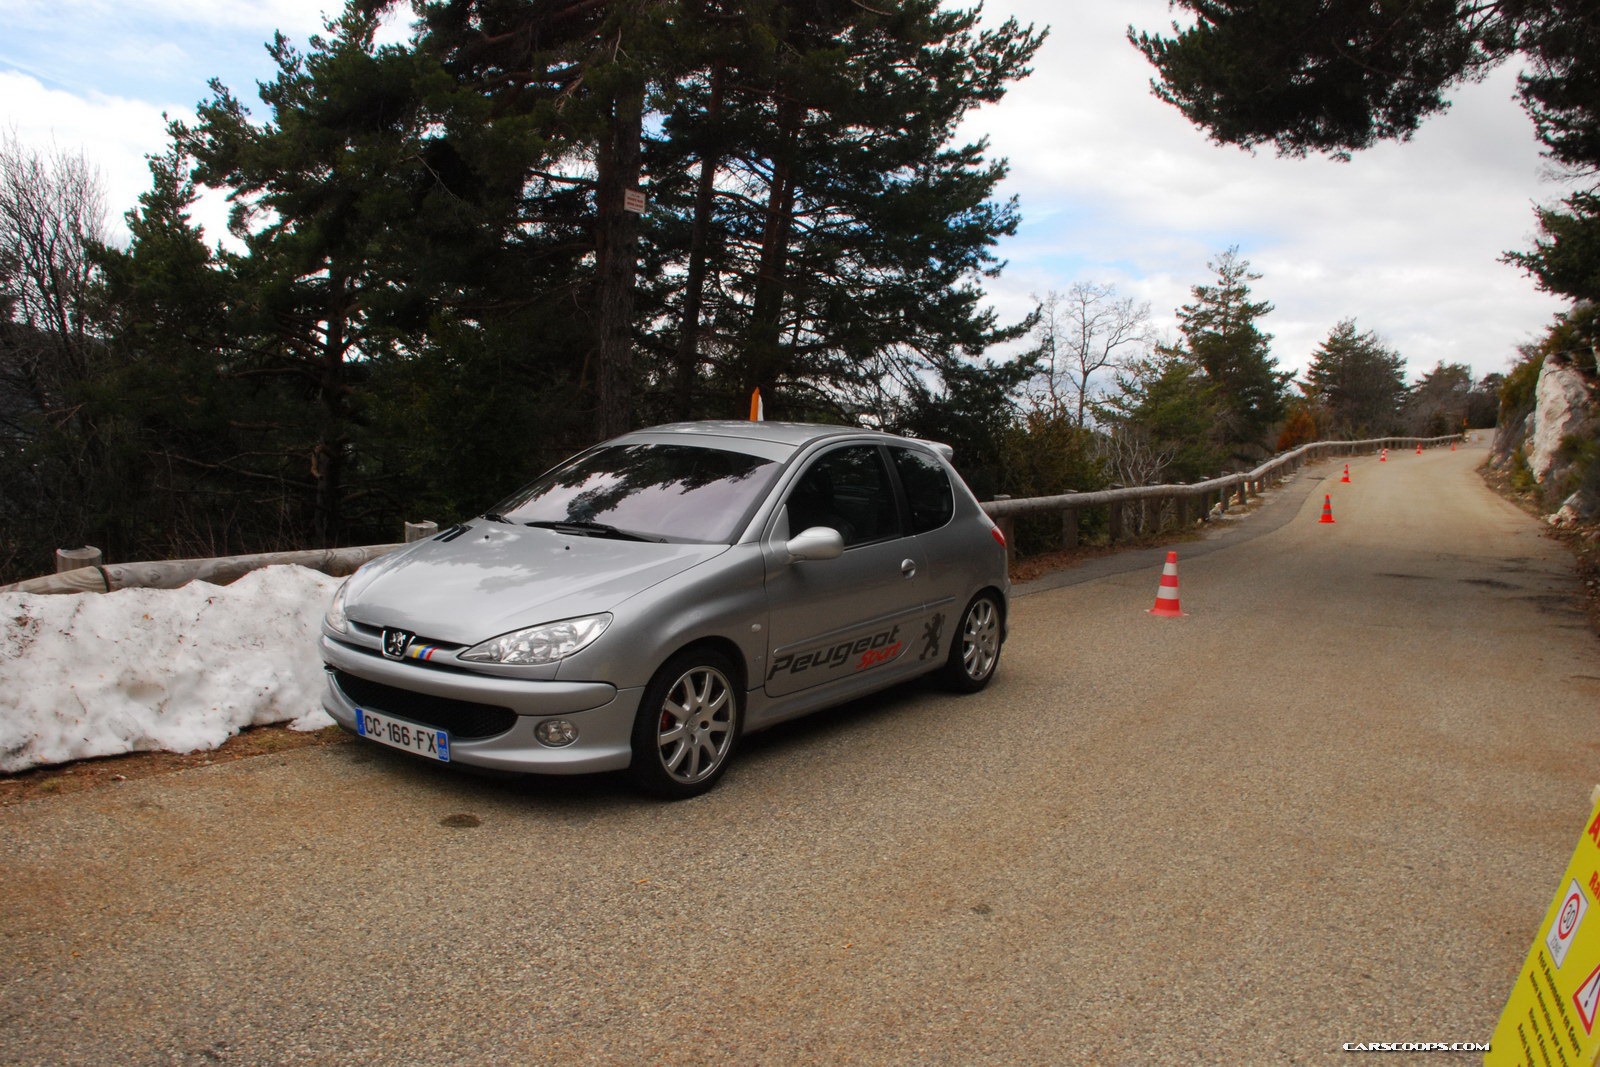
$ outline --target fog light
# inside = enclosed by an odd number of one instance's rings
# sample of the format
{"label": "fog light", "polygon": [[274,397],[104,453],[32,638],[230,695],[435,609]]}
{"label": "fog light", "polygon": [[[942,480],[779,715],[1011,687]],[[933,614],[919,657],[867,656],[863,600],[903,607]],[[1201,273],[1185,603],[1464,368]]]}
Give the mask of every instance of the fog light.
{"label": "fog light", "polygon": [[552,747],[561,747],[572,744],[578,738],[578,730],[575,724],[566,720],[554,719],[541,721],[535,728],[535,736],[540,743]]}

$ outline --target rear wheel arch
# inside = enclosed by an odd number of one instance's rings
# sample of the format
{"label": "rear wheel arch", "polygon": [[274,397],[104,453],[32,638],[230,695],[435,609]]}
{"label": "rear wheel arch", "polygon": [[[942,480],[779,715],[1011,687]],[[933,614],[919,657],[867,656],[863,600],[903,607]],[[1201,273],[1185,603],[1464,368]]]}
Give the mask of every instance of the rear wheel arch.
{"label": "rear wheel arch", "polygon": [[977,591],[974,596],[981,594],[989,594],[994,598],[998,606],[1002,633],[1002,639],[1005,635],[1008,622],[1009,604],[1009,599],[997,586],[989,585]]}
{"label": "rear wheel arch", "polygon": [[[969,605],[980,596],[986,595],[992,598],[996,604],[999,612],[1000,632],[1002,642],[1008,635],[1009,607],[1009,598],[996,585],[990,584],[981,587],[973,591],[965,603]],[[964,606],[961,615],[956,616],[958,623],[965,612]]]}

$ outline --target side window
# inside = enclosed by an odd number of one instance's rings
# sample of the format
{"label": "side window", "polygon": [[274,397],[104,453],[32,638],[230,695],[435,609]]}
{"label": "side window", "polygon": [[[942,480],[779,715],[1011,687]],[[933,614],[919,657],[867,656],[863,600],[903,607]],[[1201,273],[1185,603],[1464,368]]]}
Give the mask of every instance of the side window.
{"label": "side window", "polygon": [[954,507],[953,492],[946,470],[936,459],[921,452],[893,446],[891,452],[908,501],[913,533],[923,533],[943,526],[952,519]]}
{"label": "side window", "polygon": [[794,486],[787,503],[791,536],[813,526],[831,527],[840,533],[846,547],[899,536],[898,522],[891,483],[878,449],[873,446],[850,446],[829,452],[817,459]]}

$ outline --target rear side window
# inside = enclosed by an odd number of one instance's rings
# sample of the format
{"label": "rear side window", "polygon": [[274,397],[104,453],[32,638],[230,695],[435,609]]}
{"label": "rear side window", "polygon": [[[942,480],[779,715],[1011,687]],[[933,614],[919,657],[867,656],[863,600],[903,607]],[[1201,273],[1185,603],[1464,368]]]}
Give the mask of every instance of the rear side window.
{"label": "rear side window", "polygon": [[943,526],[951,520],[954,508],[953,491],[945,468],[933,457],[915,450],[894,447],[890,450],[907,497],[913,534],[927,532]]}
{"label": "rear side window", "polygon": [[846,547],[899,536],[899,525],[889,475],[876,446],[851,446],[834,450],[817,459],[797,482],[787,503],[791,536],[813,526],[829,527],[838,531]]}

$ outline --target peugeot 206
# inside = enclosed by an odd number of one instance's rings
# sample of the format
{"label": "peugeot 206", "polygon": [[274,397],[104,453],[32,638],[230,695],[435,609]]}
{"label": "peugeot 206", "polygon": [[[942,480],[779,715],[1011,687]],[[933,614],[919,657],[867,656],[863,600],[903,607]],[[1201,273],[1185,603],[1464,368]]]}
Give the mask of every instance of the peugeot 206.
{"label": "peugeot 206", "polygon": [[502,771],[565,774],[626,770],[645,791],[674,800],[703,793],[721,777],[746,733],[928,673],[958,692],[977,692],[994,677],[1005,635],[1009,586],[1003,537],[951,465],[946,446],[846,427],[758,422],[707,422],[658,426],[606,441],[557,466],[483,515],[369,562],[337,589],[326,614],[320,644],[327,672],[324,707],[345,730],[430,760]]}

